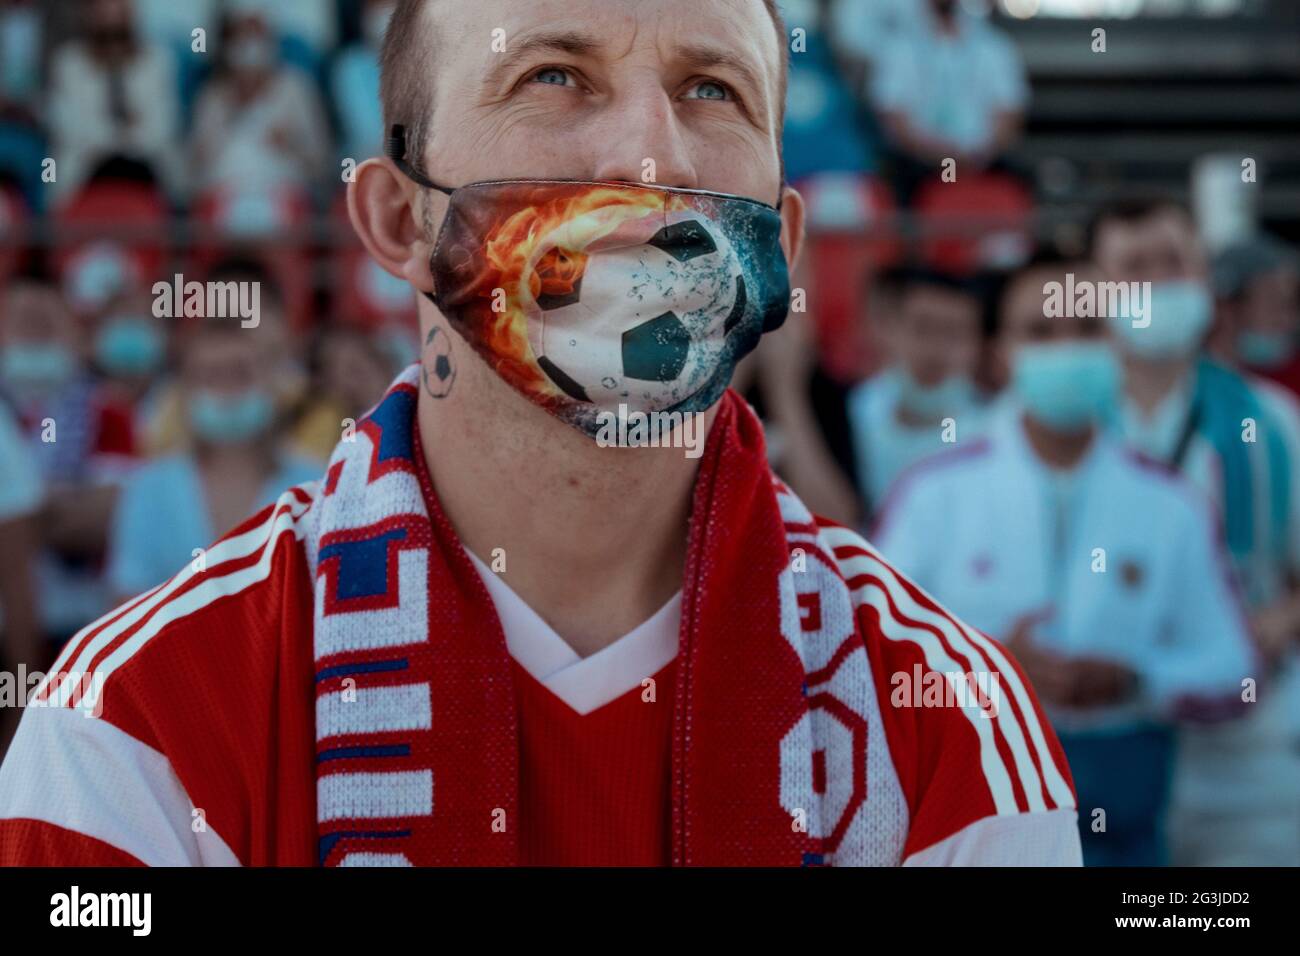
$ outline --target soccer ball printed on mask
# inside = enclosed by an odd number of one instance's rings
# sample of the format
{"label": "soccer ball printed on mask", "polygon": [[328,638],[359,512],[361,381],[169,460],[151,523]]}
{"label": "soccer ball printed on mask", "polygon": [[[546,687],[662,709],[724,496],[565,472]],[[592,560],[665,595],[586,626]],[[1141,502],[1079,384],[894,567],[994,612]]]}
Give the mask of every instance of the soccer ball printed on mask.
{"label": "soccer ball printed on mask", "polygon": [[[538,242],[531,267],[539,291],[526,306],[529,344],[546,378],[571,399],[617,415],[620,404],[660,411],[673,410],[709,385],[719,351],[735,346],[727,338],[745,316],[747,293],[741,265],[728,239],[715,224],[695,209],[631,217],[577,252],[573,222],[562,223]],[[565,282],[549,281],[563,275]]]}

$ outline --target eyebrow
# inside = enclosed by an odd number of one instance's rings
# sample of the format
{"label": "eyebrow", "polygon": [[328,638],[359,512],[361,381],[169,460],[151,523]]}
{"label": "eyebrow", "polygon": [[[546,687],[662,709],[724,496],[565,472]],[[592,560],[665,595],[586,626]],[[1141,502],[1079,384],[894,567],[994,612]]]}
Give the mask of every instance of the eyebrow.
{"label": "eyebrow", "polygon": [[[483,88],[490,91],[498,88],[502,77],[508,75],[521,63],[539,53],[550,52],[567,54],[573,56],[589,56],[600,50],[605,43],[597,35],[567,30],[535,31],[508,42],[506,52],[484,77]],[[745,57],[725,48],[707,44],[687,44],[677,46],[674,52],[680,61],[693,69],[725,68],[731,71],[756,92],[766,94],[767,90],[759,74]],[[767,96],[763,95],[763,106],[767,106]]]}
{"label": "eyebrow", "polygon": [[573,56],[588,56],[595,53],[603,44],[595,35],[575,32],[571,30],[539,31],[528,34],[521,38],[507,41],[507,50],[485,76],[483,85],[486,90],[494,90],[499,86],[501,78],[512,72],[520,63],[541,52],[563,53]]}
{"label": "eyebrow", "polygon": [[706,44],[689,44],[678,46],[675,52],[682,62],[696,69],[724,68],[732,71],[757,92],[766,92],[766,86],[747,58],[728,49]]}

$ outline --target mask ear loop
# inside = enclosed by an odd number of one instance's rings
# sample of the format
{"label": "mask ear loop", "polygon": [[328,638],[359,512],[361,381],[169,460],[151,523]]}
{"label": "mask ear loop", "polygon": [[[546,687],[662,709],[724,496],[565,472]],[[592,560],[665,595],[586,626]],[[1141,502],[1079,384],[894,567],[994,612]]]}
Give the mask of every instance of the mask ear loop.
{"label": "mask ear loop", "polygon": [[[438,185],[412,166],[406,158],[407,147],[406,136],[406,128],[400,124],[394,124],[384,143],[384,153],[405,176],[420,186],[438,191],[450,196],[454,191]],[[420,293],[437,307],[438,304],[436,295],[428,292]]]}
{"label": "mask ear loop", "polygon": [[452,194],[453,190],[436,184],[413,166],[407,159],[407,142],[405,125],[393,124],[384,144],[384,153],[405,176],[420,186],[433,189],[448,195]]}

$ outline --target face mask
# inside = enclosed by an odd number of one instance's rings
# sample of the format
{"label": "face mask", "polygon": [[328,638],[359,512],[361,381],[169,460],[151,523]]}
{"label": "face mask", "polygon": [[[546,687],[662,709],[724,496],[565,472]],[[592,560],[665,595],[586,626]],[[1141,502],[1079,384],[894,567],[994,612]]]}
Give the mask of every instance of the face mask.
{"label": "face mask", "polygon": [[189,401],[189,419],[196,435],[205,441],[215,444],[236,444],[254,439],[268,430],[274,417],[274,408],[271,396],[259,389],[253,389],[233,398],[221,396],[207,390],[198,390]]}
{"label": "face mask", "polygon": [[1119,367],[1110,348],[1103,343],[1074,340],[1064,342],[1029,345],[1020,348],[1014,358],[1011,383],[1013,392],[1029,415],[1048,427],[1063,431],[1078,431],[1106,417],[1112,408],[1119,389]]}
{"label": "face mask", "polygon": [[602,414],[703,412],[721,399],[738,362],[755,347],[762,334],[780,327],[788,312],[790,289],[786,262],[779,241],[781,220],[778,209],[755,200],[717,193],[616,183],[523,180],[479,183],[451,190],[435,185],[404,162],[404,132],[396,126],[385,150],[404,173],[421,185],[449,193],[451,200],[430,261],[436,290],[429,298],[498,375],[527,398],[594,439],[600,431]]}
{"label": "face mask", "polygon": [[938,421],[945,417],[956,415],[970,406],[974,400],[974,382],[962,375],[951,375],[935,386],[920,385],[908,370],[904,369],[900,379],[899,404],[923,419]]}
{"label": "face mask", "polygon": [[1238,356],[1241,362],[1248,366],[1261,369],[1275,369],[1287,363],[1295,352],[1295,341],[1293,336],[1282,332],[1263,332],[1243,330],[1236,337],[1236,347]]}
{"label": "face mask", "polygon": [[76,374],[76,362],[71,352],[63,346],[53,343],[39,344],[17,344],[9,346],[0,351],[0,377],[10,388],[21,394],[52,391],[68,383]]}
{"label": "face mask", "polygon": [[1125,352],[1136,357],[1151,359],[1175,359],[1191,357],[1201,344],[1212,319],[1212,303],[1208,292],[1202,284],[1183,280],[1152,282],[1144,314],[1140,318],[1133,314],[1134,310],[1120,310],[1110,317],[1110,324]]}
{"label": "face mask", "polygon": [[160,366],[164,356],[164,342],[161,333],[149,322],[129,317],[110,320],[103,326],[97,336],[95,345],[97,362],[107,373],[121,375],[147,375]]}

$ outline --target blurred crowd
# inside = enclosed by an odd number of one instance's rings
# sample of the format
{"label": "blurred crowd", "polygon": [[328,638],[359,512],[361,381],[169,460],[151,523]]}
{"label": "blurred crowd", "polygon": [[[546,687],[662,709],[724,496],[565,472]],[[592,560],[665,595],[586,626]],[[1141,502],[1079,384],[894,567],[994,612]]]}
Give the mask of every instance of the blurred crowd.
{"label": "blurred crowd", "polygon": [[[1101,209],[1074,248],[1054,249],[1034,230],[1035,192],[1015,158],[1030,92],[1019,52],[995,23],[950,0],[782,0],[795,46],[786,108],[785,175],[807,196],[812,243],[794,278],[808,302],[742,366],[736,383],[765,418],[775,466],[815,511],[866,531],[884,554],[961,618],[1012,646],[1061,736],[1074,770],[1088,863],[1300,863],[1300,406],[1300,305],[1294,252],[1263,232],[1210,251],[1189,211],[1162,199]],[[0,0],[0,295],[0,611],[6,660],[47,667],[61,642],[118,603],[156,586],[286,486],[317,477],[345,422],[363,414],[400,368],[417,358],[411,289],[375,267],[349,238],[341,199],[349,165],[379,152],[378,51],[392,0],[273,3],[266,0]],[[259,322],[159,317],[152,286],[174,276],[260,288]],[[1048,288],[1133,283],[1150,290],[1121,307],[1049,308]],[[17,713],[0,710],[0,747]]]}

